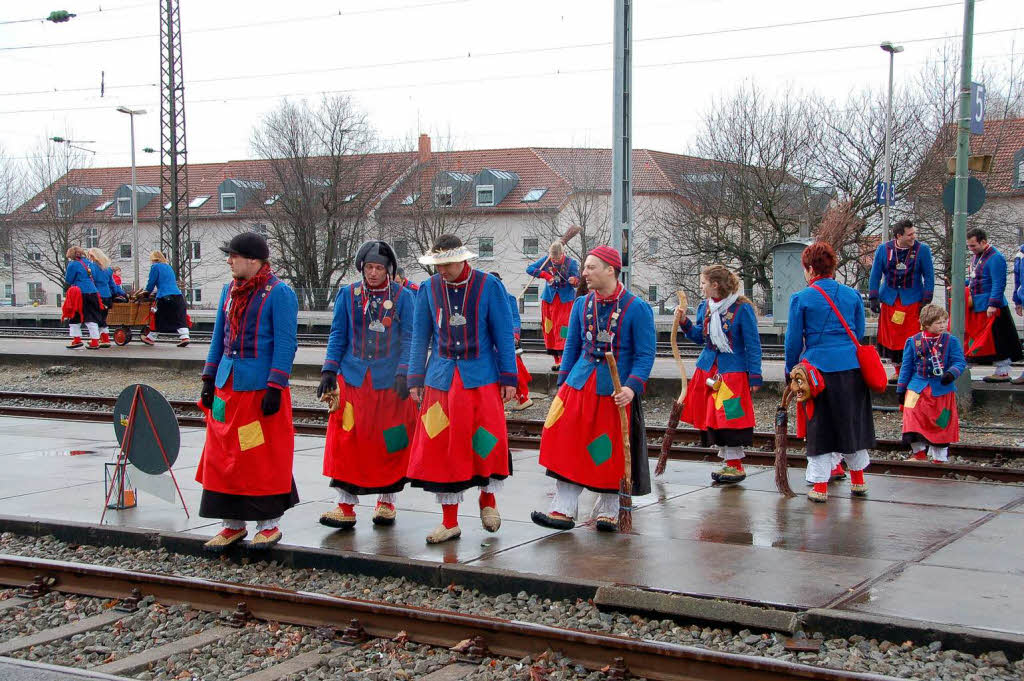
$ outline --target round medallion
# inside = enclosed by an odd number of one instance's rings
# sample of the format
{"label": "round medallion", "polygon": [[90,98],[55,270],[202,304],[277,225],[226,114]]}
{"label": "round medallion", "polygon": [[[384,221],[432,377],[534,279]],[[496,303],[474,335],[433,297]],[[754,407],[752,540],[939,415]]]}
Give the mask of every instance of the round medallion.
{"label": "round medallion", "polygon": [[[392,318],[390,317],[385,317],[382,321],[382,322],[385,327],[390,327],[392,324]],[[384,305],[387,306],[387,304]]]}
{"label": "round medallion", "polygon": [[356,286],[353,290],[353,294],[357,296],[361,295],[361,287]]}
{"label": "round medallion", "polygon": [[391,300],[385,300],[383,303],[383,307],[387,310],[393,309],[392,308],[394,304]]}

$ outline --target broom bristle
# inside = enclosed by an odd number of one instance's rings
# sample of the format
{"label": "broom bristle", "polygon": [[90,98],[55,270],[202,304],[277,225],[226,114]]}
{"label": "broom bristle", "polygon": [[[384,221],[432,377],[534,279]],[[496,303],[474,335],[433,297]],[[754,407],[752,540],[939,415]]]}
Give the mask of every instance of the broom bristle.
{"label": "broom bristle", "polygon": [[788,411],[782,407],[778,407],[776,417],[775,460],[775,481],[778,491],[789,499],[796,496],[789,483],[788,476]]}
{"label": "broom bristle", "polygon": [[618,527],[619,533],[631,533],[633,528],[632,525],[632,510],[631,489],[625,489],[625,480],[620,484],[619,499]]}

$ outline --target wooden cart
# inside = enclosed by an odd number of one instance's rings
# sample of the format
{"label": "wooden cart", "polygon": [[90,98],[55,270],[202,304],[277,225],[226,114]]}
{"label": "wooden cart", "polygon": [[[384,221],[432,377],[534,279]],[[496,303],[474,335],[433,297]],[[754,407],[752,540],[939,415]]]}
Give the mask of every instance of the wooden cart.
{"label": "wooden cart", "polygon": [[130,342],[133,337],[132,327],[139,327],[140,334],[148,332],[151,323],[153,301],[143,300],[145,301],[113,302],[109,311],[107,319],[108,326],[113,329],[112,337],[117,346],[123,346]]}

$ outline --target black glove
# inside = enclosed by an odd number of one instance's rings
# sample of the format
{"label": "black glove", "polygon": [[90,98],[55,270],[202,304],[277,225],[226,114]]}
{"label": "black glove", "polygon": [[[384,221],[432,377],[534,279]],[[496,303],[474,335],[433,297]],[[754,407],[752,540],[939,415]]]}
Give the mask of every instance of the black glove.
{"label": "black glove", "polygon": [[322,398],[325,393],[331,392],[337,389],[336,373],[329,371],[323,371],[321,375],[322,377],[316,393],[318,399]]}
{"label": "black glove", "polygon": [[409,398],[410,394],[407,382],[407,375],[398,374],[395,378],[394,389],[400,399],[404,400]]}
{"label": "black glove", "polygon": [[261,405],[263,416],[271,416],[275,414],[280,410],[281,402],[281,390],[273,387],[268,387],[265,392]]}
{"label": "black glove", "polygon": [[215,387],[213,377],[203,377],[203,385],[200,396],[201,404],[208,409],[212,408],[215,394]]}
{"label": "black glove", "polygon": [[880,302],[877,298],[869,299],[869,305],[872,312],[876,314],[880,314]]}
{"label": "black glove", "polygon": [[949,371],[945,371],[942,376],[940,380],[942,385],[948,385],[953,382],[954,382],[956,377]]}

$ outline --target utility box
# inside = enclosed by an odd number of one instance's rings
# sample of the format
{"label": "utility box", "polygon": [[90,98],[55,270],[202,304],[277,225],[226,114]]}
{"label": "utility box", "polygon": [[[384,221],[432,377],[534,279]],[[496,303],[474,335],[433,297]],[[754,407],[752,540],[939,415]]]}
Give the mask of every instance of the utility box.
{"label": "utility box", "polygon": [[802,251],[814,241],[810,239],[794,239],[779,244],[773,248],[773,277],[772,300],[774,324],[779,325],[785,325],[788,321],[788,314],[791,295],[806,287],[806,281],[804,277],[804,269],[801,261]]}

